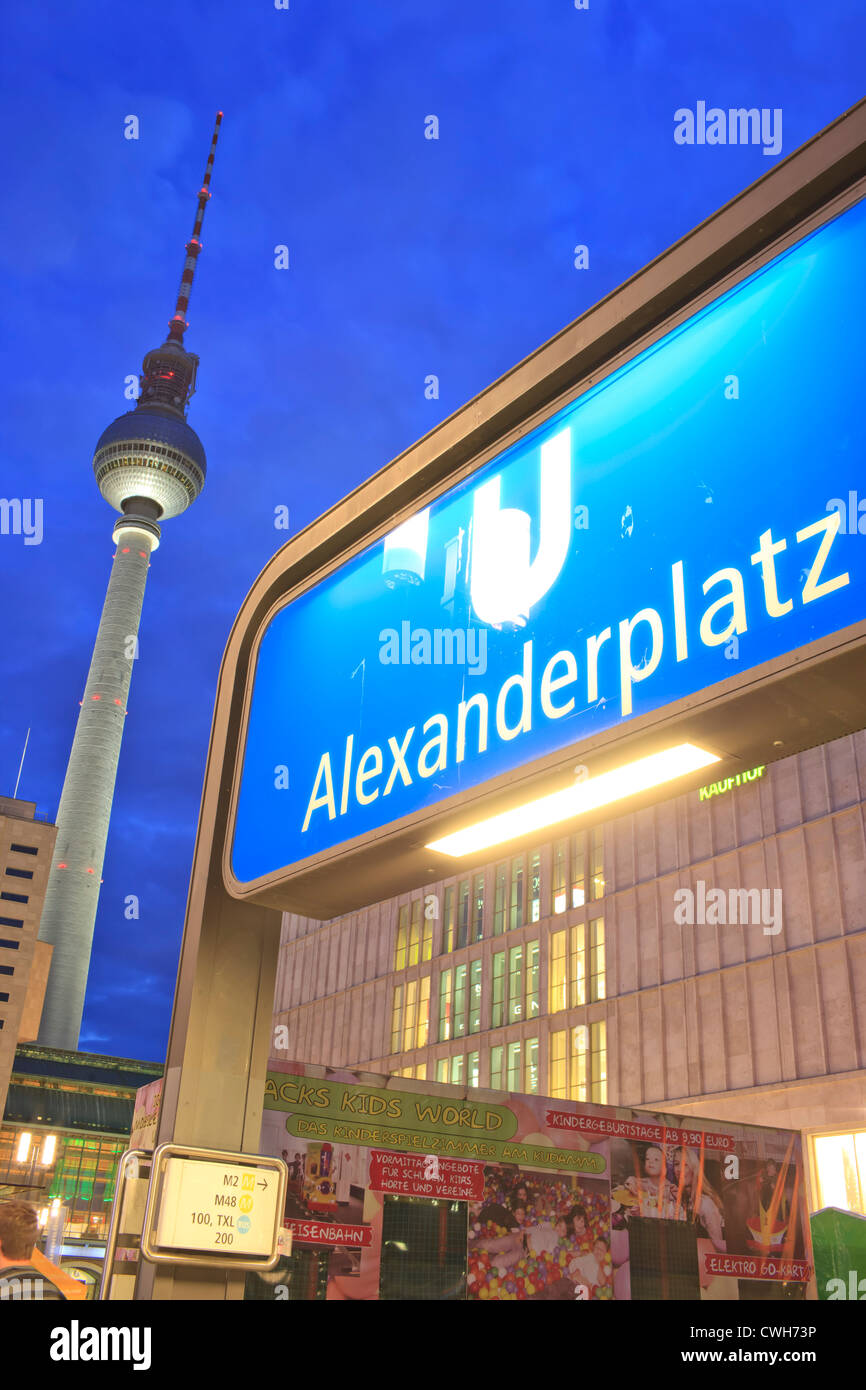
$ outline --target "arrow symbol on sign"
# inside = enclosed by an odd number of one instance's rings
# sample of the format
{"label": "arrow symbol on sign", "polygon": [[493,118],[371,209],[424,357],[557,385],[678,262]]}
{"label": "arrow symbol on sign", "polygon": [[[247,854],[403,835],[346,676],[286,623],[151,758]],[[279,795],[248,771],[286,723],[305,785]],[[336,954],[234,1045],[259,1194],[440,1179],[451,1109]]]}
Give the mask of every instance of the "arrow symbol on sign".
{"label": "arrow symbol on sign", "polygon": [[258,1186],[266,1189],[267,1188],[267,1184],[266,1180],[262,1180],[262,1181],[258,1183]]}

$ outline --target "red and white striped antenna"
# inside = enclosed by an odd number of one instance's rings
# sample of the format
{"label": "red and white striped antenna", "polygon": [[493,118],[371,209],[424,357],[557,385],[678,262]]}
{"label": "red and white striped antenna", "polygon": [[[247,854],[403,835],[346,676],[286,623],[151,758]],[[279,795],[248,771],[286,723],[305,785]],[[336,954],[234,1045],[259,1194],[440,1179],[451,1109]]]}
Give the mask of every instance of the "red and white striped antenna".
{"label": "red and white striped antenna", "polygon": [[184,332],[188,326],[186,315],[197,259],[201,249],[200,235],[205,209],[211,196],[210,183],[215,153],[223,112],[219,111],[216,116],[215,128],[202,186],[198,195],[198,204],[192,236],[185,246],[187,257],[183,270],[174,314],[169,323],[169,340],[182,344]]}

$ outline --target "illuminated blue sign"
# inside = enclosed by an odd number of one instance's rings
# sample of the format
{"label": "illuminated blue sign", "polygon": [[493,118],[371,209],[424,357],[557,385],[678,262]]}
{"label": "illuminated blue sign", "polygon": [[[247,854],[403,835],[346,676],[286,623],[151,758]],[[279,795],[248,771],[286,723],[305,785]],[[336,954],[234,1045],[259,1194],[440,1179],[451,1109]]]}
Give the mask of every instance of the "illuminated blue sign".
{"label": "illuminated blue sign", "polygon": [[257,657],[232,850],[233,874],[246,883],[364,834],[837,632],[865,616],[866,545],[848,498],[864,485],[863,325],[866,320],[866,203],[860,202],[792,247],[661,338],[400,527],[281,609],[264,632]]}

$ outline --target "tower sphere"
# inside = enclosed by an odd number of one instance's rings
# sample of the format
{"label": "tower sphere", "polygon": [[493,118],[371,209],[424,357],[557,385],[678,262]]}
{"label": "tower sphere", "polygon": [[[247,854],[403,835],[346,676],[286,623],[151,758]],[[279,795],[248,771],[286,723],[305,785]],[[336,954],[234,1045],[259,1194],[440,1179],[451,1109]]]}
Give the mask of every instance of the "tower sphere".
{"label": "tower sphere", "polygon": [[148,498],[159,507],[158,519],[163,520],[179,515],[197,498],[204,486],[206,471],[206,458],[203,446],[196,433],[180,415],[172,416],[138,409],[119,416],[101,435],[96,447],[93,464],[96,481],[105,500],[118,512],[125,512],[124,504],[134,498]]}

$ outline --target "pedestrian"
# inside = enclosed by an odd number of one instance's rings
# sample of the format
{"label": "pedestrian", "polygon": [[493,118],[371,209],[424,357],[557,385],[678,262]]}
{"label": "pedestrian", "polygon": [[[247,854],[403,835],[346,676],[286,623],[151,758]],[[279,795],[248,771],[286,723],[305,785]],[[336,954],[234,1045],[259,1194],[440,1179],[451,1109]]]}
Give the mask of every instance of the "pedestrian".
{"label": "pedestrian", "polygon": [[20,1200],[0,1202],[0,1300],[66,1301],[66,1297],[58,1286],[48,1279],[31,1262],[32,1254],[37,1241],[39,1230],[36,1210],[32,1205]]}

